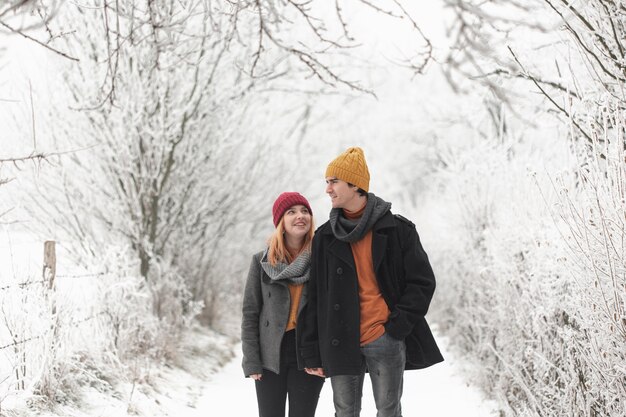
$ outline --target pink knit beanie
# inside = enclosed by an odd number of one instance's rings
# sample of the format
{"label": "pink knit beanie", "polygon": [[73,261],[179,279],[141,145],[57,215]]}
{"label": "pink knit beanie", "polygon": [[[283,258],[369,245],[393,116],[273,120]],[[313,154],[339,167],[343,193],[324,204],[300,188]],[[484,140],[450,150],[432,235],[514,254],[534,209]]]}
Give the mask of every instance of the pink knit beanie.
{"label": "pink knit beanie", "polygon": [[304,205],[309,211],[313,215],[312,210],[309,203],[304,196],[297,192],[283,192],[275,201],[273,205],[273,222],[276,227],[280,221],[284,213],[291,207],[295,205]]}

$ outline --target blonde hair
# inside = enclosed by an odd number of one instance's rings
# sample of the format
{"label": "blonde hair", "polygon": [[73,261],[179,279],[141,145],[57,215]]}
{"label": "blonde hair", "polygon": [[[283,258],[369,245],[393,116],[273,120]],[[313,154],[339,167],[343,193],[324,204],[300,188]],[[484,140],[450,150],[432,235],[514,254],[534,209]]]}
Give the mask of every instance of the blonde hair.
{"label": "blonde hair", "polygon": [[[270,237],[268,241],[269,250],[268,251],[268,260],[273,267],[280,262],[287,263],[291,263],[294,259],[287,249],[284,236],[285,232],[284,223],[284,217],[282,217],[279,222],[274,232]],[[310,250],[312,241],[314,234],[314,222],[311,215],[311,222],[309,231],[304,238],[304,242],[298,254],[305,250]]]}

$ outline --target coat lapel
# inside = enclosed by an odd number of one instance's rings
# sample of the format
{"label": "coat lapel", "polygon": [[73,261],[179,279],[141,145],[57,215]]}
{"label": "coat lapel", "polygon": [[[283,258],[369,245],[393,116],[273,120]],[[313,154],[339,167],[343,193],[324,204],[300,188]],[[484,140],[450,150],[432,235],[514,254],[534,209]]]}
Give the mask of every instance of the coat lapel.
{"label": "coat lapel", "polygon": [[334,238],[328,245],[328,249],[330,253],[341,260],[348,265],[354,270],[356,270],[353,257],[351,248],[349,244],[345,242],[342,242]]}
{"label": "coat lapel", "polygon": [[387,247],[387,236],[379,231],[374,231],[372,241],[372,258],[374,269],[376,276],[378,276],[379,268],[381,264],[385,254]]}
{"label": "coat lapel", "polygon": [[393,216],[389,211],[374,225],[373,231],[372,244],[372,259],[375,272],[378,277],[379,268],[385,256],[388,242],[388,232],[384,232],[381,230],[396,227]]}

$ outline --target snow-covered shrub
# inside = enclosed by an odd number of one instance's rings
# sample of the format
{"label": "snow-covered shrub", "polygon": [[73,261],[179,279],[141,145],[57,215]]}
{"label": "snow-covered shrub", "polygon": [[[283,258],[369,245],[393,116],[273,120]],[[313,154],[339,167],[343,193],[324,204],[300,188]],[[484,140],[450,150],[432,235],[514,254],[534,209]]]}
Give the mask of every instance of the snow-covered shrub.
{"label": "snow-covered shrub", "polygon": [[545,363],[549,342],[545,331],[560,315],[563,308],[563,288],[567,286],[566,272],[557,261],[562,247],[559,243],[559,236],[536,182],[538,177],[532,172],[538,155],[546,149],[536,148],[537,140],[518,143],[495,141],[490,144],[478,140],[446,160],[446,171],[441,173],[446,186],[443,198],[432,197],[435,205],[443,208],[440,224],[445,230],[439,252],[433,254],[439,278],[437,301],[433,306],[438,321],[446,333],[452,335],[456,344],[481,359],[482,383],[496,393],[501,393],[511,405],[520,403],[541,404],[530,387],[532,380],[542,378],[549,367]]}
{"label": "snow-covered shrub", "polygon": [[[479,373],[485,386],[508,407],[507,414],[527,416],[624,416],[626,333],[624,319],[625,278],[624,245],[626,170],[624,131],[624,40],[626,12],[620,2],[592,0],[583,2],[555,2],[540,0],[514,4],[505,0],[488,2],[445,0],[458,13],[454,31],[457,35],[451,72],[479,81],[514,112],[521,123],[507,124],[508,131],[523,132],[522,140],[504,140],[497,134],[476,128],[483,136],[477,150],[469,151],[477,166],[468,171],[458,163],[451,163],[438,178],[458,191],[456,198],[448,190],[429,205],[448,204],[446,221],[452,224],[448,238],[452,251],[444,253],[445,241],[438,245],[442,280],[437,294],[445,301],[435,305],[445,328],[465,350],[482,359]],[[549,124],[536,116],[557,115]],[[525,157],[519,149],[536,150]],[[475,95],[476,84],[465,90]],[[519,168],[529,166],[529,176]],[[528,97],[529,88],[537,97]],[[557,123],[553,132],[547,128]]]}
{"label": "snow-covered shrub", "polygon": [[507,415],[536,416],[618,416],[624,414],[626,335],[623,306],[626,295],[625,245],[626,175],[623,110],[602,112],[605,122],[590,145],[547,144],[539,139],[499,140],[487,144],[483,138],[446,157],[443,171],[434,174],[433,193],[424,197],[428,207],[438,207],[440,239],[432,256],[439,278],[434,314],[445,333],[452,337],[454,345],[480,360],[476,379],[508,408]]}
{"label": "snow-covered shrub", "polygon": [[[48,282],[39,283],[34,279],[30,279],[32,285],[16,286],[0,294],[0,298],[3,328],[0,332],[3,341],[13,341],[14,345],[2,350],[2,354],[7,360],[0,369],[4,378],[0,386],[0,395],[9,397],[20,392],[30,393],[30,400],[43,404],[64,403],[76,399],[75,394],[78,387],[73,382],[77,373],[73,358],[86,339],[94,349],[102,346],[98,331],[90,331],[77,317],[84,317],[85,313],[81,307],[90,308],[85,305],[81,306],[64,291],[48,287]],[[94,319],[89,325],[96,327]],[[6,363],[12,371],[7,373]]]}
{"label": "snow-covered shrub", "polygon": [[179,347],[181,333],[188,328],[195,316],[200,312],[202,304],[191,302],[188,292],[182,281],[166,277],[147,283],[141,277],[137,278],[119,282],[118,286],[110,287],[104,291],[102,299],[104,310],[111,321],[112,343],[115,351],[122,360],[129,360],[139,356],[146,356],[157,360],[174,358]]}
{"label": "snow-covered shrub", "polygon": [[580,167],[577,171],[577,184],[573,190],[565,181],[557,181],[556,186],[560,193],[560,203],[555,211],[561,218],[564,224],[562,231],[569,248],[565,258],[574,282],[578,315],[570,320],[575,327],[578,338],[569,348],[573,355],[571,376],[577,376],[576,391],[571,397],[573,410],[582,415],[600,416],[609,415],[624,415],[626,411],[626,319],[626,144],[625,140],[626,118],[623,102],[617,102],[611,97],[607,97],[604,106],[591,107],[589,129],[591,140],[585,143],[580,153]]}
{"label": "snow-covered shrub", "polygon": [[[162,283],[158,297],[152,293],[144,278],[139,275],[137,263],[130,257],[127,248],[104,248],[101,257],[90,262],[83,258],[84,269],[76,268],[62,244],[59,248],[56,278],[52,286],[49,279],[36,278],[7,280],[3,278],[0,293],[0,341],[2,359],[0,369],[0,406],[6,409],[19,396],[38,408],[78,402],[86,385],[102,392],[113,390],[115,381],[125,380],[140,381],[148,374],[152,363],[175,358],[179,347],[181,334],[198,312],[200,305],[192,302],[182,313],[181,300],[190,297],[170,282],[182,282],[164,274],[153,281]],[[154,299],[161,300],[157,306]]]}
{"label": "snow-covered shrub", "polygon": [[[0,313],[2,317],[0,324],[0,332],[1,340],[6,343],[0,352],[2,359],[0,370],[5,377],[0,382],[0,399],[13,393],[23,390],[31,390],[33,376],[40,376],[49,368],[48,364],[52,361],[51,355],[55,354],[56,346],[56,341],[49,336],[49,330],[54,324],[46,289],[42,284],[31,284],[22,287],[15,285],[0,292]],[[24,281],[35,283],[38,279],[33,277]]]}

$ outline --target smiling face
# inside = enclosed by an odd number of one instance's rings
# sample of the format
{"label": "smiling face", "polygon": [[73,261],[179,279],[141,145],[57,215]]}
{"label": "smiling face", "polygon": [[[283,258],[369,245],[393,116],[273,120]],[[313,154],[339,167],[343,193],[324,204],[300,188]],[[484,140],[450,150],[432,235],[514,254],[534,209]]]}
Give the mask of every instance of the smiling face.
{"label": "smiling face", "polygon": [[288,239],[298,240],[304,239],[305,235],[310,231],[312,216],[308,209],[303,205],[294,205],[286,210],[283,216],[284,229]]}
{"label": "smiling face", "polygon": [[331,199],[332,207],[335,208],[342,208],[351,211],[357,211],[363,204],[362,198],[358,192],[358,187],[349,185],[348,183],[335,177],[327,177],[326,180],[327,185],[326,188],[326,192]]}

